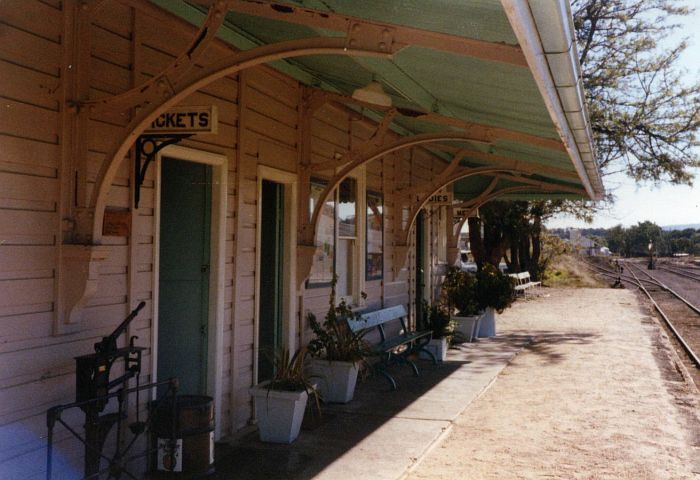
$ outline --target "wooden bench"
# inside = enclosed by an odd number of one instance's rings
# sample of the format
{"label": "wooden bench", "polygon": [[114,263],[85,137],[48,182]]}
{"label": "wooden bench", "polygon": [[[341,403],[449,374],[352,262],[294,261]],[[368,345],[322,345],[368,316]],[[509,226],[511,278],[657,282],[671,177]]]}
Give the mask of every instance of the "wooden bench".
{"label": "wooden bench", "polygon": [[419,331],[411,331],[407,325],[407,313],[403,304],[362,314],[359,320],[348,320],[348,327],[354,332],[363,332],[364,337],[380,361],[376,363],[377,370],[391,383],[393,390],[397,389],[396,380],[385,370],[388,366],[399,363],[409,365],[413,370],[415,376],[420,375],[415,363],[408,358],[412,354],[425,351],[432,359],[434,364],[438,363],[435,355],[424,347],[431,341],[432,334],[431,330]]}
{"label": "wooden bench", "polygon": [[542,286],[540,281],[535,282],[531,281],[530,272],[524,272],[509,274],[509,276],[515,280],[515,284],[514,289],[516,293],[521,293],[525,295],[529,289],[538,287]]}

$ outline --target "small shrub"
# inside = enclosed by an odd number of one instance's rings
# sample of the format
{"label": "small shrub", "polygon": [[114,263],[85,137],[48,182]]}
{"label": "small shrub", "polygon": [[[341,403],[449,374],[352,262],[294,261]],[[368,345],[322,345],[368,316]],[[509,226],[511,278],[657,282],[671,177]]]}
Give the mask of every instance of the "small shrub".
{"label": "small shrub", "polygon": [[[347,303],[343,300],[336,306],[336,297],[335,286],[338,278],[334,276],[331,286],[331,292],[329,300],[329,309],[322,324],[317,320],[315,315],[311,312],[306,315],[315,337],[309,344],[308,348],[312,356],[323,358],[330,361],[343,361],[356,363],[361,362],[368,356],[369,350],[362,333],[353,332],[347,325],[347,320],[357,319],[361,316],[354,312]],[[363,291],[363,298],[366,296]]]}
{"label": "small shrub", "polygon": [[500,313],[511,305],[515,299],[515,294],[514,285],[512,279],[503,273],[497,268],[490,264],[485,264],[482,268],[476,275],[476,295],[479,307],[482,310],[489,307],[494,309]]}

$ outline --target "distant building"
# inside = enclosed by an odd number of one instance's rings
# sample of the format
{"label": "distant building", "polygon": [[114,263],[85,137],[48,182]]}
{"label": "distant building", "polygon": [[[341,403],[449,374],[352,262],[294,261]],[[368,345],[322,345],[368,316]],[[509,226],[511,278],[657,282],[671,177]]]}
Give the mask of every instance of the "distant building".
{"label": "distant building", "polygon": [[[583,255],[591,256],[595,256],[602,253],[600,247],[601,247],[598,243],[591,239],[582,235],[580,230],[571,228],[573,229],[569,229],[569,242],[576,252]],[[610,254],[609,249],[606,254],[606,256]]]}

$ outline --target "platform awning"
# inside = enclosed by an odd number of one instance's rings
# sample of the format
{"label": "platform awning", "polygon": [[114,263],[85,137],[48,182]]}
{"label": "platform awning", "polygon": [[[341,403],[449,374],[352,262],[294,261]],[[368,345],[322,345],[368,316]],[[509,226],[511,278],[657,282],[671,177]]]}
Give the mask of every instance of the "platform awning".
{"label": "platform awning", "polygon": [[[359,42],[373,42],[393,54],[388,58],[312,55],[276,62],[271,65],[305,84],[348,98],[355,90],[375,81],[380,83],[400,112],[393,120],[392,129],[403,135],[465,132],[474,136],[474,141],[446,139],[423,146],[448,160],[459,153],[462,166],[488,166],[496,163],[515,164],[527,171],[530,188],[508,194],[513,198],[601,198],[604,191],[593,153],[590,128],[585,107],[568,3],[562,0],[383,0],[318,0],[270,2],[265,0],[238,0],[225,2],[230,9],[218,36],[240,50],[295,39],[324,36],[341,37],[354,30]],[[184,3],[161,0],[151,1],[196,25],[202,25],[210,1]],[[456,198],[471,198],[491,181],[491,177],[474,176],[455,182]],[[369,116],[380,118],[383,109],[354,105]],[[517,176],[502,179],[502,188],[519,184]]]}

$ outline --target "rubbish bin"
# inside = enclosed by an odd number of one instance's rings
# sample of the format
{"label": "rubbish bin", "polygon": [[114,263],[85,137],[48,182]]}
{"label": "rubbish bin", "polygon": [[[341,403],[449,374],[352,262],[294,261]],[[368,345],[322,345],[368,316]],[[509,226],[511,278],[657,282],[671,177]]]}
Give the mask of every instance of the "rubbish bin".
{"label": "rubbish bin", "polygon": [[151,469],[157,473],[156,478],[191,479],[203,478],[214,473],[214,416],[213,399],[207,396],[191,395],[180,395],[149,403],[152,419],[151,440],[154,453]]}

